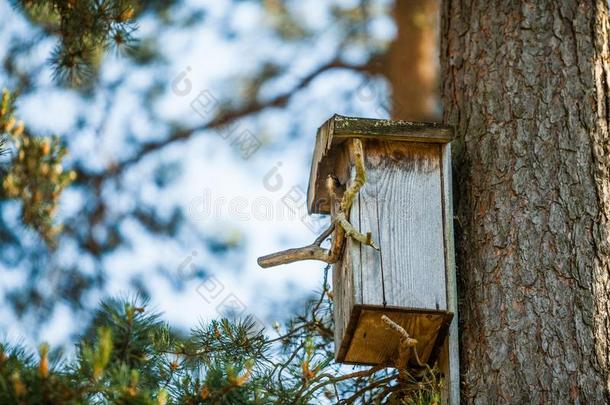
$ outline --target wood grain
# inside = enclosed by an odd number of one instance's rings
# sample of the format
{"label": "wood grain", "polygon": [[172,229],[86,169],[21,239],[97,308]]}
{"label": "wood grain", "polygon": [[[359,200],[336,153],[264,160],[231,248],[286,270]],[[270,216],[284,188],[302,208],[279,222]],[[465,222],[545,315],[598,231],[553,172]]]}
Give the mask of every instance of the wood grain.
{"label": "wood grain", "polygon": [[448,376],[445,395],[446,399],[445,403],[454,404],[460,404],[459,346],[458,337],[458,312],[457,287],[455,263],[453,217],[454,217],[452,201],[453,197],[452,190],[451,144],[447,144],[442,146],[442,158],[441,162],[442,182],[444,240],[446,271],[446,284],[447,302],[448,310],[454,314],[454,316],[449,327],[448,334],[443,346],[443,350],[445,357],[445,361],[439,361],[441,364],[441,370]]}
{"label": "wood grain", "polygon": [[[361,262],[360,258],[361,252],[360,244],[352,239],[348,237],[345,241],[344,250],[340,260],[333,268],[334,322],[335,320],[335,352],[336,358],[344,357],[349,345],[349,341],[343,341],[353,310],[354,306],[362,304],[361,273]],[[359,224],[359,209],[353,209],[353,205],[349,219],[352,224]]]}
{"label": "wood grain", "polygon": [[[360,275],[361,280],[360,287],[361,303],[368,305],[385,305],[385,298],[383,282],[383,272],[381,251],[377,250],[370,246],[358,244],[359,250],[359,258],[361,270]],[[362,233],[371,233],[373,241],[379,245],[383,243],[380,239],[380,235],[377,218],[378,208],[377,196],[374,190],[377,180],[378,173],[370,170],[365,156],[365,165],[367,172],[367,181],[360,191],[357,201],[352,208],[352,212],[357,210],[359,218],[357,229]]]}
{"label": "wood grain", "polygon": [[[383,276],[383,288],[387,305],[424,309],[447,310],[445,283],[445,260],[441,195],[440,150],[439,145],[404,142],[398,143],[376,142],[368,142],[366,147],[369,179],[366,190],[360,193],[364,199],[375,201],[377,213],[371,210],[368,222],[377,222],[379,231],[378,236],[381,249],[380,258]],[[368,272],[378,266],[377,257],[363,256],[363,260],[369,260],[368,264],[363,266]],[[364,304],[377,304],[364,299]]]}
{"label": "wood grain", "polygon": [[398,354],[398,337],[380,319],[385,314],[404,328],[418,343],[417,349],[422,361],[433,362],[438,358],[448,384],[443,396],[444,403],[459,404],[459,369],[457,339],[457,317],[451,321],[457,307],[453,242],[450,155],[450,127],[398,121],[373,120],[335,116],[319,127],[310,176],[308,207],[311,212],[336,213],[332,202],[322,186],[328,175],[333,175],[339,184],[346,187],[354,176],[354,162],[350,160],[346,139],[357,137],[363,140],[367,180],[354,201],[348,216],[350,222],[361,234],[370,232],[380,251],[347,237],[342,255],[333,268],[333,281],[336,355],[337,361],[358,364],[392,364]]}
{"label": "wood grain", "polygon": [[415,142],[444,144],[451,141],[453,132],[450,126],[437,123],[415,122],[396,120],[374,119],[341,116],[335,114],[323,124],[318,129],[311,167],[307,201],[309,213],[329,214],[331,209],[327,191],[324,183],[326,178],[335,169],[335,160],[337,152],[343,149],[346,140],[353,137],[369,140],[389,141],[398,143],[403,142]]}
{"label": "wood grain", "polygon": [[[355,322],[355,328],[351,336],[351,341],[343,362],[354,364],[372,364],[393,365],[398,356],[399,344],[399,336],[393,331],[381,320],[381,316],[385,315],[404,328],[410,336],[418,340],[416,348],[421,361],[428,362],[436,355],[437,339],[443,340],[445,330],[453,315],[442,311],[424,311],[400,309],[388,307],[363,306],[355,309],[359,315]],[[413,362],[409,363],[414,366]]]}

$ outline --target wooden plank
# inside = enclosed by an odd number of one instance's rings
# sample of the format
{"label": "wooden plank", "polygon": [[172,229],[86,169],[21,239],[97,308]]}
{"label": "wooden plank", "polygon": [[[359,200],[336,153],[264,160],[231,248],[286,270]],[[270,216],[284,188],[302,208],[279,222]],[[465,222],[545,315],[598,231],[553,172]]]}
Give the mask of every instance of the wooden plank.
{"label": "wooden plank", "polygon": [[356,138],[378,140],[400,142],[436,143],[444,144],[449,141],[444,132],[438,132],[431,129],[427,129],[421,132],[415,132],[407,137],[403,135],[391,134],[385,134],[385,135],[373,133],[346,132],[338,134],[334,134],[333,139],[336,144],[338,144],[345,139]]}
{"label": "wooden plank", "polygon": [[418,340],[417,349],[421,362],[427,362],[435,352],[438,340],[444,340],[444,336],[438,336],[446,330],[446,325],[450,320],[452,315],[442,311],[422,311],[400,308],[364,306],[360,308],[356,307],[360,315],[353,333],[351,344],[343,361],[352,364],[375,365],[379,364],[386,365],[392,365],[398,356],[399,344],[399,336],[388,328],[386,324],[381,320],[381,316],[384,314],[404,328],[410,336]]}
{"label": "wooden plank", "polygon": [[[372,240],[379,245],[384,244],[380,237],[378,218],[378,211],[377,190],[379,172],[373,168],[375,163],[368,158],[368,142],[364,144],[365,153],[365,166],[367,173],[367,180],[358,195],[357,201],[351,210],[359,209],[359,224],[352,224],[362,233],[366,233],[371,232]],[[375,249],[371,246],[358,244],[360,249],[361,273],[361,287],[362,295],[361,302],[365,305],[385,305],[385,295],[383,289],[383,265],[381,252]]]}
{"label": "wooden plank", "polygon": [[[361,277],[360,244],[348,237],[345,241],[344,250],[339,262],[334,266],[333,277],[335,300],[334,310],[335,314],[335,355],[337,359],[343,358],[349,347],[351,336],[346,333],[350,321],[354,315],[353,311],[354,305],[361,304]],[[345,150],[344,153],[339,153],[336,162],[335,172],[339,181],[349,187],[353,178],[355,178],[355,169],[350,167],[348,154]],[[358,204],[348,212],[348,218],[352,224],[358,224],[360,220]],[[334,215],[339,202],[337,201],[333,206],[332,215]]]}
{"label": "wooden plank", "polygon": [[333,306],[333,313],[335,326],[334,330],[335,352],[337,358],[340,349],[341,343],[343,339],[345,327],[344,322],[344,309],[343,309],[345,300],[344,285],[343,281],[344,277],[343,273],[344,271],[344,262],[343,258],[332,266],[332,284]]}
{"label": "wooden plank", "polygon": [[451,164],[451,146],[449,144],[442,146],[442,158],[441,162],[443,197],[444,246],[445,247],[447,307],[454,315],[450,325],[446,341],[447,365],[448,370],[444,370],[447,376],[448,402],[451,405],[456,405],[460,403],[459,347],[458,336],[458,309],[457,286],[455,262],[453,219],[452,175]]}
{"label": "wooden plank", "polygon": [[393,120],[385,120],[350,117],[334,115],[319,128],[316,137],[316,142],[313,155],[308,189],[307,204],[309,213],[317,213],[326,214],[330,213],[330,205],[325,184],[326,177],[333,171],[337,151],[344,149],[346,139],[356,137],[358,138],[400,142],[446,143],[451,141],[453,134],[451,127],[437,123],[428,123]]}
{"label": "wooden plank", "polygon": [[447,310],[445,283],[445,263],[442,214],[440,166],[440,148],[437,144],[373,142],[367,142],[367,159],[370,163],[369,174],[374,181],[370,185],[375,188],[378,213],[376,215],[380,231],[381,262],[383,267],[383,286],[387,305],[415,308],[441,310]]}
{"label": "wooden plank", "polygon": [[[360,244],[349,237],[346,243],[346,254],[350,255],[352,263],[353,302],[354,305],[363,304],[363,297],[362,278],[363,272],[361,256],[362,256],[362,248]],[[359,198],[355,198],[355,202],[350,214],[350,222],[360,227],[361,220],[360,213],[360,207]]]}
{"label": "wooden plank", "polygon": [[329,155],[332,137],[331,119],[318,128],[310,172],[310,176],[307,194],[307,204],[309,213],[320,213],[329,214],[331,209],[329,197],[324,182],[334,167],[334,157]]}
{"label": "wooden plank", "polygon": [[[348,322],[352,304],[350,298],[354,294],[350,289],[352,286],[350,282],[352,270],[351,259],[350,255],[342,255],[337,262],[333,266],[333,288],[334,304],[335,340],[335,353],[336,359],[343,354],[340,354],[346,350],[342,345],[346,327]],[[335,217],[338,207],[340,195],[337,195],[331,206],[331,215]],[[343,190],[335,190],[335,193],[339,193]],[[336,237],[336,231],[332,237]]]}
{"label": "wooden plank", "polygon": [[344,337],[346,327],[349,321],[349,313],[351,310],[349,300],[349,294],[346,290],[350,287],[347,286],[345,281],[347,278],[345,273],[351,268],[349,261],[349,256],[344,256],[341,260],[333,265],[333,288],[332,292],[333,296],[333,307],[335,328],[334,332],[335,350],[335,354],[336,358],[339,358]]}
{"label": "wooden plank", "polygon": [[343,116],[339,115],[334,115],[329,121],[332,126],[333,132],[333,137],[336,139],[353,137],[366,138],[375,138],[379,140],[436,143],[447,143],[451,141],[453,137],[453,132],[451,127],[440,123],[426,122],[415,122],[400,120],[376,119]]}
{"label": "wooden plank", "polygon": [[361,300],[360,275],[360,251],[358,243],[350,240],[346,240],[345,253],[341,259],[340,280],[339,279],[341,297],[340,302],[335,301],[335,356],[338,361],[344,358],[350,345],[352,336],[348,330],[350,322],[354,316],[354,308],[359,305]]}

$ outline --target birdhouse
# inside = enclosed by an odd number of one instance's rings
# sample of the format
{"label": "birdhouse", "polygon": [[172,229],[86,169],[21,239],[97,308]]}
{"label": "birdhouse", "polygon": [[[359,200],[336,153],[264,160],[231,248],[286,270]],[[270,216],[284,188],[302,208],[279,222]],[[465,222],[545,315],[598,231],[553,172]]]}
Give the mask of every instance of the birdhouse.
{"label": "birdhouse", "polygon": [[[356,118],[334,115],[318,129],[310,175],[307,201],[309,214],[330,214],[332,219],[332,227],[310,246],[278,253],[258,259],[262,266],[269,266],[298,260],[315,259],[333,263],[333,290],[336,358],[339,362],[368,365],[393,365],[399,355],[401,335],[390,329],[398,329],[415,343],[407,361],[409,365],[433,364],[439,357],[451,385],[458,381],[455,272],[453,246],[450,143],[453,129],[442,124]],[[320,248],[320,241],[329,235],[333,236],[330,249]]]}

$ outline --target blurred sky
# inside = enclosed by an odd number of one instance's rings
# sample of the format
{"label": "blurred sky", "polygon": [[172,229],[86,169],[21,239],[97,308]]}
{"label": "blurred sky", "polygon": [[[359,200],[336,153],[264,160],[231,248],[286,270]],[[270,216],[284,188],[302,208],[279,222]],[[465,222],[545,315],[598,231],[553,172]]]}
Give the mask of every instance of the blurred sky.
{"label": "blurred sky", "polygon": [[[387,89],[383,81],[367,82],[358,74],[341,69],[323,74],[295,96],[286,108],[274,109],[237,122],[241,132],[248,131],[263,143],[249,159],[243,159],[237,147],[222,137],[221,131],[204,131],[186,142],[176,143],[145,159],[127,173],[122,183],[132,194],[105,190],[118,208],[145,201],[169,211],[177,205],[187,213],[186,230],[173,240],[151,238],[135,221],[121,225],[133,242],[104,259],[109,278],[105,294],[130,294],[130,282],[137,272],[151,293],[151,306],[165,314],[165,319],[175,326],[189,328],[199,320],[217,316],[216,307],[223,299],[236,298],[262,321],[283,320],[303,303],[303,299],[321,286],[324,264],[310,261],[264,270],[257,267],[256,258],[267,253],[311,243],[316,235],[300,218],[305,212],[303,207],[295,214],[282,202],[282,198],[292,199],[307,190],[310,162],[317,127],[334,113],[384,118],[388,115],[382,107],[387,101]],[[102,167],[133,152],[126,140],[126,126],[141,140],[155,139],[163,135],[141,112],[141,100],[136,99],[136,90],[156,79],[168,84],[168,90],[155,106],[155,113],[186,125],[202,124],[214,115],[201,117],[190,106],[203,90],[215,100],[240,100],[240,84],[235,78],[255,71],[263,62],[271,60],[290,66],[289,72],[265,87],[262,94],[271,97],[290,88],[301,78],[332,57],[337,48],[338,28],[333,26],[326,1],[302,1],[302,18],[320,33],[317,37],[299,44],[283,42],[266,27],[267,17],[259,5],[247,1],[235,6],[230,23],[236,35],[232,40],[218,34],[226,19],[228,1],[195,2],[176,13],[205,9],[206,17],[201,23],[187,29],[157,32],[153,22],[141,21],[137,37],[158,36],[163,53],[170,62],[160,78],[158,69],[129,68],[120,57],[108,56],[102,71],[102,80],[111,81],[122,75],[128,75],[110,111],[104,113],[105,95],[99,94],[85,104],[75,93],[54,87],[48,67],[39,74],[40,90],[19,99],[17,114],[30,127],[43,134],[64,133],[76,125],[79,114],[85,114],[100,122],[107,120],[101,134],[85,130],[67,141],[73,157],[84,158],[91,167]],[[0,329],[12,340],[24,340],[31,344],[44,340],[57,344],[64,343],[84,320],[74,316],[67,306],[59,305],[50,323],[36,337],[25,331],[6,306],[0,310]],[[5,53],[4,45],[13,34],[27,37],[27,26],[6,1],[0,1],[0,56]],[[157,188],[151,178],[160,161],[172,167],[176,161],[182,165],[173,182],[164,189]],[[221,240],[244,246],[234,252],[212,251],[200,245],[199,232],[212,233]],[[371,23],[371,31],[378,41],[389,41],[395,33],[392,21],[381,12]],[[24,281],[16,269],[0,269],[0,289],[11,290]],[[61,215],[67,216],[83,207],[80,195],[69,191],[63,197]],[[78,263],[85,270],[93,265],[66,246],[55,260]],[[182,73],[191,82],[191,91],[182,96],[171,90],[171,83]],[[54,42],[46,39],[30,58],[38,63],[47,58]],[[217,297],[205,299],[198,292],[207,281],[206,288],[224,287]],[[366,56],[354,49],[343,56],[356,64]],[[95,306],[102,294],[88,294],[85,305]],[[162,267],[170,270],[169,275],[155,270]],[[195,276],[197,272],[205,272],[205,278]]]}

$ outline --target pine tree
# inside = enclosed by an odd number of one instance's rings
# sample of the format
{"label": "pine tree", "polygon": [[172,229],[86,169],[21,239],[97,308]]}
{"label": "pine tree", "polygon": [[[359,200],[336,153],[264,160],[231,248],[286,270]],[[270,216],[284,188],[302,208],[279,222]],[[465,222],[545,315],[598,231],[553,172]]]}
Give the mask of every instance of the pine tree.
{"label": "pine tree", "polygon": [[127,0],[88,0],[82,1],[30,0],[22,0],[12,2],[31,22],[40,26],[47,33],[58,37],[59,41],[52,53],[50,60],[54,68],[55,78],[60,82],[75,86],[81,86],[95,73],[105,52],[112,49],[121,52],[128,50],[133,42],[132,34],[138,26],[132,21],[138,9],[138,2]]}
{"label": "pine tree", "polygon": [[21,203],[21,213],[23,224],[36,230],[45,242],[50,246],[54,245],[55,238],[61,229],[54,221],[61,193],[76,177],[74,171],[65,171],[61,163],[67,152],[58,137],[38,137],[26,130],[23,122],[17,120],[13,114],[14,106],[14,98],[9,91],[4,89],[0,102],[0,133],[2,144],[2,154],[11,156],[4,168],[3,166],[1,196],[10,199],[18,199]]}
{"label": "pine tree", "polygon": [[25,404],[275,404],[346,403],[438,404],[442,382],[435,371],[427,368],[418,375],[411,374],[405,379],[405,370],[377,367],[348,370],[333,361],[331,301],[326,282],[319,298],[310,302],[306,312],[289,321],[284,328],[274,326],[279,335],[273,338],[249,317],[239,320],[222,319],[200,324],[186,336],[176,332],[155,313],[149,313],[141,300],[109,300],[102,304],[76,346],[76,355],[71,359],[62,359],[44,343],[36,355],[23,348],[6,343],[0,345],[0,403]]}

